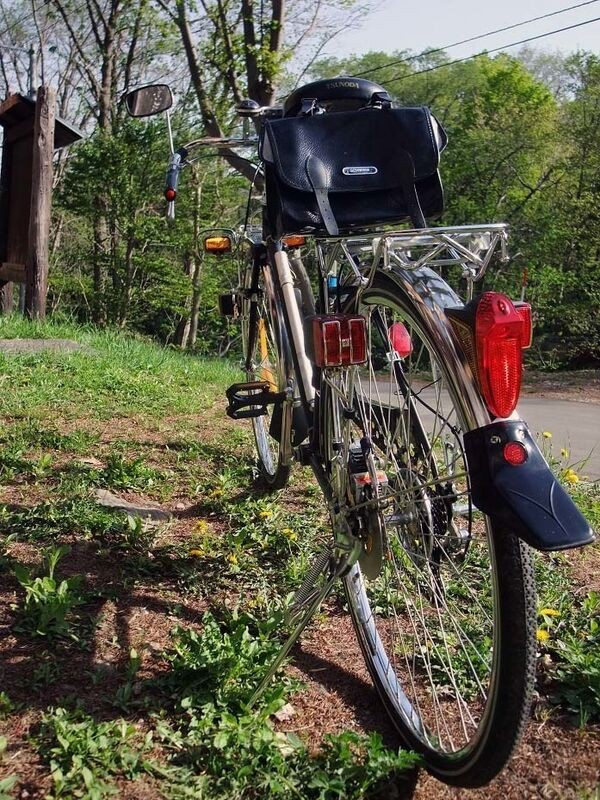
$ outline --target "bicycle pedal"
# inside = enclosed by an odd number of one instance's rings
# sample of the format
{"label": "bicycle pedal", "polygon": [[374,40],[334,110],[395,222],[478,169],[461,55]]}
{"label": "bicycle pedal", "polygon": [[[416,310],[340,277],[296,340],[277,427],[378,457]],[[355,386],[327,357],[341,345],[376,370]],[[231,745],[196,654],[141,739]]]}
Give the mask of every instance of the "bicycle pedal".
{"label": "bicycle pedal", "polygon": [[229,404],[226,409],[227,415],[233,419],[242,419],[258,417],[267,414],[267,406],[281,402],[285,397],[285,392],[270,392],[270,384],[266,381],[255,381],[251,382],[234,384],[225,391]]}

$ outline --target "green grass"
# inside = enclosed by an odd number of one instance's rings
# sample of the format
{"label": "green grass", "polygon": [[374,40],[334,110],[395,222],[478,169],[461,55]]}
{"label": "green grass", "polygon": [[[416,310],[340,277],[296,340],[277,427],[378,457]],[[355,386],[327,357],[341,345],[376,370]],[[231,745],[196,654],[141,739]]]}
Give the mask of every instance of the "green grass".
{"label": "green grass", "polygon": [[91,352],[26,354],[12,355],[0,353],[0,374],[2,379],[0,413],[8,417],[50,418],[79,416],[83,407],[91,419],[136,415],[160,417],[179,413],[198,414],[213,400],[221,388],[239,378],[239,370],[224,359],[200,359],[112,330],[97,330],[91,327],[83,328],[67,323],[28,323],[15,316],[0,318],[0,338],[68,338],[90,347]]}

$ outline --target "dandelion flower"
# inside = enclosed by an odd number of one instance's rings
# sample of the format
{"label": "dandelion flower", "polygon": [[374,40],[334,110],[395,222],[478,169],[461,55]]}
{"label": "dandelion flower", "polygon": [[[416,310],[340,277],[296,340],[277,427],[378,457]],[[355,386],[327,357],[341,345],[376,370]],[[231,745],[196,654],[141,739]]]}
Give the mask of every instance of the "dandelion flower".
{"label": "dandelion flower", "polygon": [[565,458],[565,459],[569,457],[569,450],[565,448],[562,448],[560,452],[561,456],[561,457]]}
{"label": "dandelion flower", "polygon": [[543,643],[549,640],[550,636],[550,635],[547,630],[542,629],[538,629],[536,633],[536,637],[537,641]]}
{"label": "dandelion flower", "polygon": [[208,495],[210,499],[217,499],[221,497],[224,493],[223,489],[216,488],[212,490],[211,490]]}
{"label": "dandelion flower", "polygon": [[564,478],[567,483],[572,484],[576,484],[581,480],[575,471],[569,468],[565,474]]}
{"label": "dandelion flower", "polygon": [[542,608],[539,613],[546,616],[556,617],[560,616],[560,611],[557,610],[553,608],[545,607],[547,608]]}
{"label": "dandelion flower", "polygon": [[269,510],[264,510],[259,513],[259,518],[262,519],[268,519],[273,516],[273,512]]}
{"label": "dandelion flower", "polygon": [[226,559],[230,564],[234,565],[234,566],[238,564],[238,560],[236,555],[234,553],[231,553],[227,554]]}
{"label": "dandelion flower", "polygon": [[551,439],[552,437],[552,433],[548,431],[543,431],[542,436],[547,439]]}
{"label": "dandelion flower", "polygon": [[189,556],[194,557],[200,557],[204,556],[204,552],[202,549],[198,548],[194,548],[194,549],[189,550]]}
{"label": "dandelion flower", "polygon": [[196,523],[195,527],[196,531],[202,534],[205,534],[209,532],[210,528],[209,524],[204,520],[200,520]]}
{"label": "dandelion flower", "polygon": [[295,541],[297,539],[297,535],[295,531],[293,529],[289,528],[283,528],[281,531],[282,535],[291,541]]}

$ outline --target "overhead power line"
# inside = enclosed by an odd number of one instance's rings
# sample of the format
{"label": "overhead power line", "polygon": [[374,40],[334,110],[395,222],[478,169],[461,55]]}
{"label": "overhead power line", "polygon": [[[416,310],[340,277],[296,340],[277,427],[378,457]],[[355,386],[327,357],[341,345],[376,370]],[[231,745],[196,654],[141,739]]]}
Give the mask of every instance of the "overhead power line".
{"label": "overhead power line", "polygon": [[357,78],[364,77],[386,68],[417,60],[422,57],[446,51],[455,47],[481,39],[551,17],[598,2],[600,0],[586,0],[586,1],[542,15],[487,32],[464,39],[438,48],[425,50],[417,54],[408,56],[388,62],[356,74],[351,76]]}
{"label": "overhead power line", "polygon": [[486,50],[464,57],[451,60],[438,65],[402,75],[386,80],[386,85],[395,82],[405,80],[414,76],[431,72],[442,68],[448,66],[466,61],[475,58],[506,50],[507,49],[534,41],[566,31],[570,30],[600,21],[600,17],[591,19],[545,33],[530,37],[498,47]]}
{"label": "overhead power line", "polygon": [[0,33],[0,38],[16,28],[21,24],[26,21],[34,17],[36,13],[40,12],[44,7],[45,3],[43,1],[40,6],[36,8],[34,6],[33,10],[15,20],[2,31]]}

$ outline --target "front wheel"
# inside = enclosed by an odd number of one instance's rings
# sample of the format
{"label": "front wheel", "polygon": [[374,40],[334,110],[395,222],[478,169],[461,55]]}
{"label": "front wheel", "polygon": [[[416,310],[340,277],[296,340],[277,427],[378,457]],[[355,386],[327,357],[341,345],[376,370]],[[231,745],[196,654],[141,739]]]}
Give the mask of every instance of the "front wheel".
{"label": "front wheel", "polygon": [[[255,263],[248,266],[243,286],[249,296],[244,303],[242,318],[242,336],[244,360],[247,364],[246,375],[248,382],[260,381],[268,384],[269,391],[278,392],[293,388],[293,372],[291,355],[280,307],[271,275],[267,268]],[[291,442],[292,408],[290,402],[269,406],[267,414],[252,418],[259,471],[268,488],[274,490],[283,488],[287,483],[290,475],[292,452]]]}
{"label": "front wheel", "polygon": [[363,554],[344,580],[353,622],[368,668],[390,717],[407,743],[423,754],[428,770],[447,783],[473,787],[488,783],[506,764],[524,728],[529,711],[535,663],[535,594],[530,552],[513,533],[482,514],[471,504],[469,471],[463,447],[463,433],[487,421],[474,380],[456,352],[444,315],[401,289],[393,278],[380,274],[352,310],[367,318],[369,362],[338,378],[344,406],[353,409],[352,421],[344,427],[343,444],[348,461],[347,491],[356,507],[353,525],[363,540]]}

